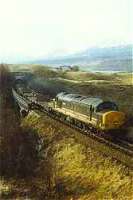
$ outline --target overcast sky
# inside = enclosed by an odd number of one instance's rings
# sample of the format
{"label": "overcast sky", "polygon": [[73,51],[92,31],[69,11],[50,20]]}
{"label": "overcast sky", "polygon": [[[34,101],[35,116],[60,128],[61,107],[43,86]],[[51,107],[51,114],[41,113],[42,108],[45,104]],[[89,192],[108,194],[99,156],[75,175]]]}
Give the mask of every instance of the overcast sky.
{"label": "overcast sky", "polygon": [[46,56],[77,52],[81,50],[84,50],[89,47],[95,46],[118,45],[132,43],[131,36],[133,33],[133,28],[131,22],[131,14],[132,0],[0,0],[0,62],[24,59],[29,59]]}

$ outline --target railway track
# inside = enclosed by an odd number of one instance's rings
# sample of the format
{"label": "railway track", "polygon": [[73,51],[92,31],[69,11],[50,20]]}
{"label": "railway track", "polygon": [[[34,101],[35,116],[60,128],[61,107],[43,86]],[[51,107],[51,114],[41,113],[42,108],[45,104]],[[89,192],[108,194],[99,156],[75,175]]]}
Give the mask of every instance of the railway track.
{"label": "railway track", "polygon": [[[19,97],[19,95],[17,93],[13,92],[14,94],[13,94],[16,100],[15,94],[16,95],[17,95],[17,101],[20,101],[22,105],[22,103],[21,101],[25,99],[26,103],[27,103],[32,106],[30,106],[30,110],[33,110],[38,111],[48,116],[53,119],[58,121],[76,130],[85,135],[86,135],[95,140],[112,148],[116,151],[117,151],[117,155],[116,157],[114,153],[113,158],[118,160],[118,161],[122,162],[127,166],[131,168],[133,168],[133,144],[119,138],[115,139],[117,140],[112,140],[109,138],[103,136],[105,135],[98,135],[98,133],[94,130],[87,128],[89,129],[84,129],[73,124],[67,121],[60,118],[56,115],[55,115],[51,112],[48,111],[47,106],[48,105],[43,105],[38,102],[32,102],[34,101],[29,99],[22,96]],[[109,152],[105,152],[106,155]]]}
{"label": "railway track", "polygon": [[[42,114],[46,115],[54,120],[55,120],[66,125],[71,128],[77,131],[83,135],[87,136],[94,141],[93,144],[93,145],[89,146],[97,150],[100,149],[100,152],[106,156],[110,156],[113,160],[117,160],[117,162],[122,163],[126,166],[132,169],[133,169],[133,151],[128,149],[120,144],[117,144],[110,141],[102,137],[98,136],[91,131],[85,131],[80,128],[68,123],[69,122],[65,122],[58,118],[53,116],[46,112],[41,110],[42,111],[39,111],[35,109],[35,112],[38,112]],[[95,142],[96,142],[99,147],[101,144],[105,146],[106,146],[106,150],[102,150],[101,152],[101,148],[95,148],[93,146]]]}

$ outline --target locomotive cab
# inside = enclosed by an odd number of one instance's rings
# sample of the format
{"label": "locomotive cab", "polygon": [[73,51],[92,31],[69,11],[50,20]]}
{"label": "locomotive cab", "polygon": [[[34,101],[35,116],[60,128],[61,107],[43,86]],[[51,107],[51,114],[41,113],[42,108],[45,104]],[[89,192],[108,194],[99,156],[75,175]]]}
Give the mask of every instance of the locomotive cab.
{"label": "locomotive cab", "polygon": [[123,112],[115,111],[109,111],[104,113],[103,112],[101,127],[102,130],[109,130],[118,129],[124,125],[125,119],[125,114]]}
{"label": "locomotive cab", "polygon": [[118,109],[118,107],[114,102],[106,101],[98,105],[97,110],[97,114],[99,111],[102,115],[102,117],[100,119],[99,128],[101,128],[103,130],[119,129],[124,124],[125,120],[125,114],[123,112],[119,112]]}

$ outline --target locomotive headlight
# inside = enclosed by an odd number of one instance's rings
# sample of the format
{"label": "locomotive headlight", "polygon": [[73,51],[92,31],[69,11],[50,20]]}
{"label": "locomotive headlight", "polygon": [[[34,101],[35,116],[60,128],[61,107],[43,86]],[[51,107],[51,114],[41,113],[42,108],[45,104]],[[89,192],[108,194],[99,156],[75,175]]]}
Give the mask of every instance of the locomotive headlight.
{"label": "locomotive headlight", "polygon": [[118,125],[120,123],[118,121],[114,121],[113,124]]}

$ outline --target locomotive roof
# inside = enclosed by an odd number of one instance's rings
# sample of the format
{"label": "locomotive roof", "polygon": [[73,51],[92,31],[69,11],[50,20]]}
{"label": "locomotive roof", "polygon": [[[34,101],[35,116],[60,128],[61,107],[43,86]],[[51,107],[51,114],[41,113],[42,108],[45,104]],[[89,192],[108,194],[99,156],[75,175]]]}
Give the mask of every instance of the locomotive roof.
{"label": "locomotive roof", "polygon": [[104,101],[100,98],[95,98],[84,96],[83,96],[76,94],[70,94],[62,92],[63,93],[60,93],[57,95],[58,99],[62,100],[63,101],[78,103],[87,105],[91,105],[95,108],[101,103]]}

